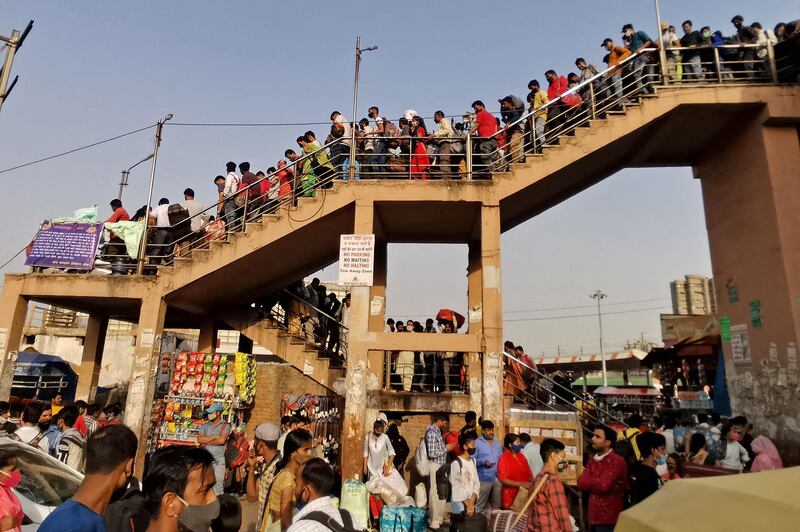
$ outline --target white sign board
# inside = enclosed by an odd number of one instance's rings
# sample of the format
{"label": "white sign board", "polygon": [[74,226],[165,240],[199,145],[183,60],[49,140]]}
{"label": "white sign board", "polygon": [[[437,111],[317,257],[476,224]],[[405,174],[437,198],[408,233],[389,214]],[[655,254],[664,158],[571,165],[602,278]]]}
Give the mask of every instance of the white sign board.
{"label": "white sign board", "polygon": [[353,286],[372,286],[373,282],[375,239],[375,234],[352,234],[348,235],[342,234],[340,238],[339,269],[339,282],[344,285]]}

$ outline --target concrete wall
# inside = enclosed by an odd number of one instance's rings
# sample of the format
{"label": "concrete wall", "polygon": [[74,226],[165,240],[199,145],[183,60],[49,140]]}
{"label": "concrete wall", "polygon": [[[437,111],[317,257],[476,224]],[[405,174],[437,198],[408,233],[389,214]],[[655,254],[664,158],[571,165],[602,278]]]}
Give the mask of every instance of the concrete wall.
{"label": "concrete wall", "polygon": [[800,146],[796,127],[765,127],[766,117],[762,115],[743,123],[734,137],[715,147],[705,162],[695,169],[702,183],[717,301],[721,319],[728,317],[733,328],[732,342],[723,341],[727,381],[734,414],[744,414],[754,426],[754,433],[767,435],[779,447],[785,463],[800,464],[800,391],[797,367],[797,346],[800,339],[800,211],[797,207],[800,200]]}

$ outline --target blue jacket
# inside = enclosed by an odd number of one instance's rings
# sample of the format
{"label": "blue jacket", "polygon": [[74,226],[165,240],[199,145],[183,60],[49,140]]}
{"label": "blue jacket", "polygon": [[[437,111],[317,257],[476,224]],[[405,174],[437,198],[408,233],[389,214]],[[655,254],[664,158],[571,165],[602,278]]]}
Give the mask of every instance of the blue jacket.
{"label": "blue jacket", "polygon": [[[479,479],[482,482],[494,482],[497,476],[497,464],[503,452],[502,442],[496,439],[486,440],[483,436],[476,440],[476,452],[473,458],[476,463]],[[484,464],[489,461],[492,465],[488,467]]]}

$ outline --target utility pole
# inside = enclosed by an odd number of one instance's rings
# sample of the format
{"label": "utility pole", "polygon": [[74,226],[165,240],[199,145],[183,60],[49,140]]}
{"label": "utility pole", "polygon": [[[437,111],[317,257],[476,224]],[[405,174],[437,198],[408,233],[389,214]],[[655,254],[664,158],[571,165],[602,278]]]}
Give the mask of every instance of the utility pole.
{"label": "utility pole", "polygon": [[120,187],[117,199],[121,200],[124,189],[128,184],[128,180],[131,170],[137,166],[153,158],[154,154],[152,153],[147,156],[127,169],[122,171],[120,183]]}
{"label": "utility pole", "polygon": [[11,73],[12,64],[16,53],[22,45],[33,26],[33,20],[31,20],[21,34],[16,30],[12,30],[11,36],[7,37],[0,35],[0,41],[5,42],[6,56],[0,74],[0,109],[18,81],[19,76],[16,76],[9,87],[8,83]]}
{"label": "utility pole", "polygon": [[146,258],[147,236],[150,212],[150,207],[152,200],[158,152],[161,140],[161,136],[164,123],[172,119],[173,115],[170,113],[163,118],[158,120],[156,126],[156,134],[154,144],[154,150],[152,156],[153,162],[152,162],[147,204],[146,202],[144,221],[144,228],[138,253],[137,264],[137,274],[142,275],[144,264]]}
{"label": "utility pole", "polygon": [[589,297],[597,301],[599,332],[600,350],[602,365],[603,382],[604,386],[608,386],[607,370],[606,365],[606,361],[603,344],[602,314],[601,313],[601,301],[608,296],[598,289],[592,294]]}
{"label": "utility pole", "polygon": [[357,116],[357,108],[359,81],[359,76],[361,57],[362,52],[374,51],[379,48],[375,46],[362,49],[361,46],[360,36],[356,36],[355,70],[354,83],[351,135],[350,158],[348,168],[349,180],[352,182],[355,178],[356,144],[356,133],[358,121]]}
{"label": "utility pole", "polygon": [[665,85],[669,83],[666,60],[667,60],[666,55],[665,45],[663,37],[663,32],[661,29],[661,20],[659,0],[655,0],[655,12],[657,20],[657,29],[659,36],[659,57],[660,71],[662,82]]}

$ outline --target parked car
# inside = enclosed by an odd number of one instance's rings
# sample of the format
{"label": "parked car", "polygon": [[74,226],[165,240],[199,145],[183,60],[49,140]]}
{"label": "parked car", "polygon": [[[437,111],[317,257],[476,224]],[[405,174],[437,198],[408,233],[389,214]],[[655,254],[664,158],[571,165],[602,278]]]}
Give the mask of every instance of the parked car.
{"label": "parked car", "polygon": [[21,481],[14,490],[19,499],[25,516],[21,527],[23,532],[32,532],[38,530],[39,526],[49,514],[58,506],[73,496],[78,489],[83,479],[83,475],[48,455],[29,445],[6,438],[0,438],[0,447],[5,448],[12,447],[18,460],[18,467],[21,473]]}

